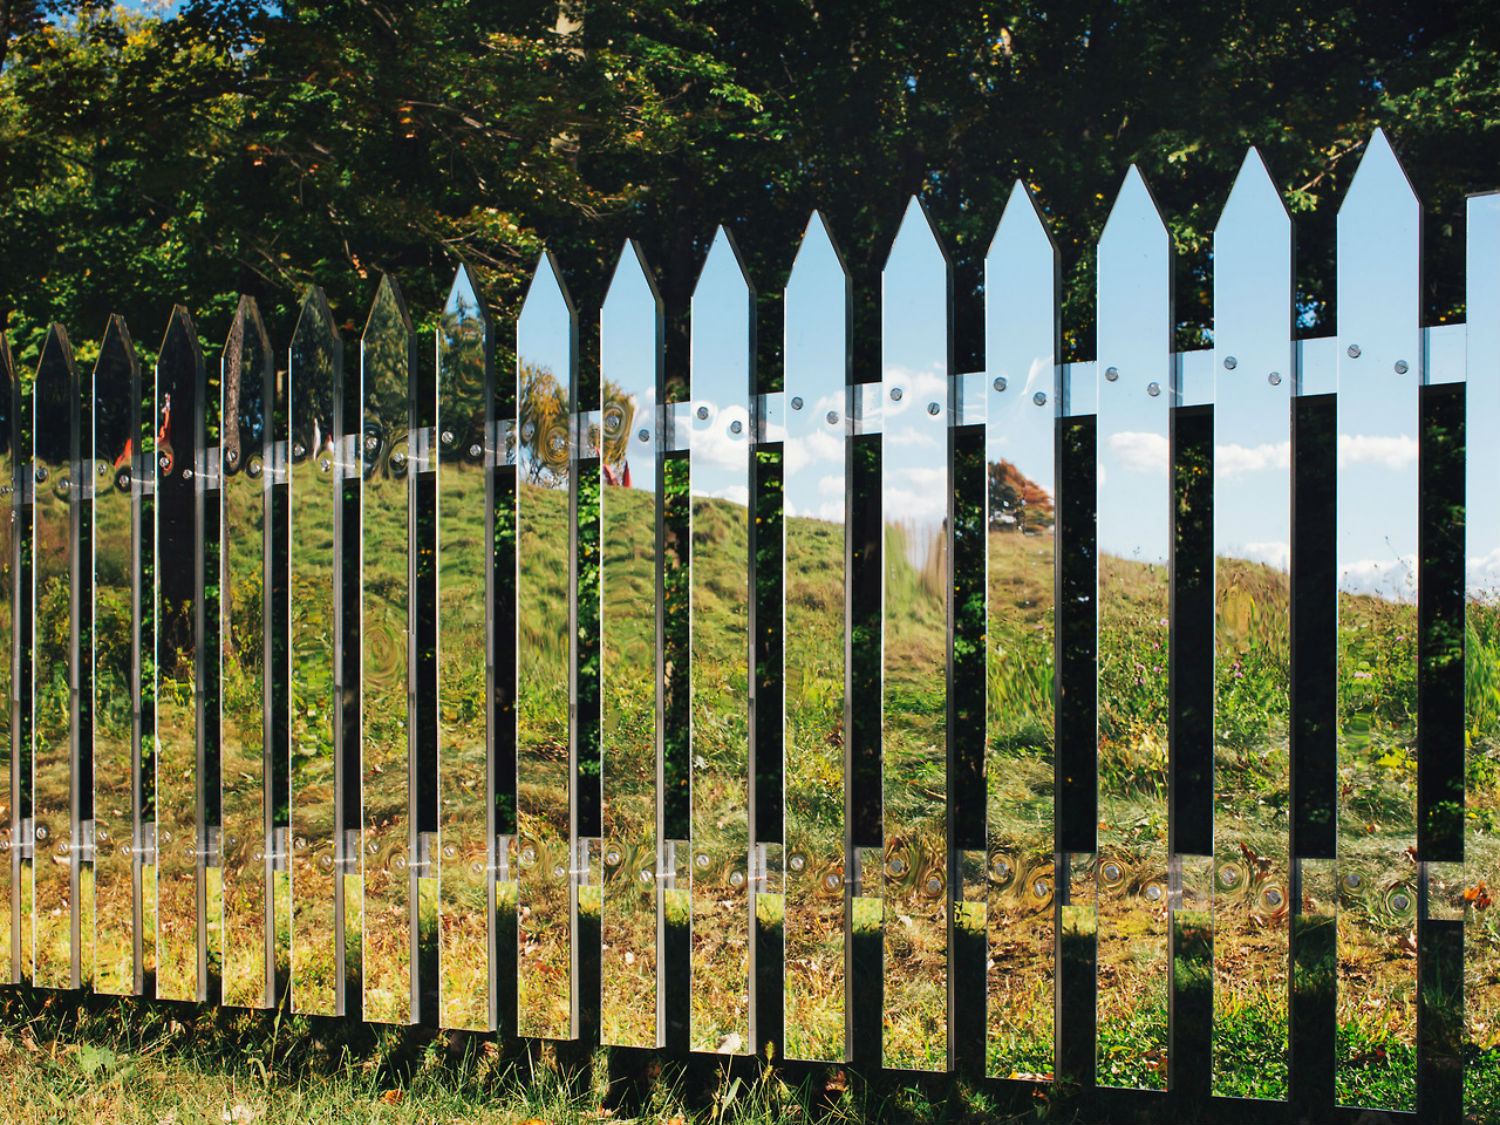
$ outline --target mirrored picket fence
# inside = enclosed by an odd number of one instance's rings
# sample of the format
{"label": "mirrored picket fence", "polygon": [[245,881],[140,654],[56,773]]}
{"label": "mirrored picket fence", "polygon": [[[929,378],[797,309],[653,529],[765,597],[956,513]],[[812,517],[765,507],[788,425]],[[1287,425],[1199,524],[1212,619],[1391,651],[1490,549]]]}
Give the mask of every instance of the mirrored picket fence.
{"label": "mirrored picket fence", "polygon": [[[3,359],[1,442],[11,510],[0,621],[11,645],[1,873],[9,982],[292,1011],[672,1051],[745,1054],[1105,1087],[1446,1113],[1500,1058],[1500,589],[1500,194],[1468,200],[1467,324],[1422,326],[1421,209],[1385,136],[1375,134],[1337,216],[1337,334],[1298,339],[1292,220],[1257,153],[1248,154],[1214,234],[1212,348],[1173,351],[1172,242],[1141,175],[1129,171],[1097,248],[1097,361],[1060,363],[1059,256],[1024,185],[1013,189],[985,261],[985,370],[953,370],[949,259],[918,201],[909,205],[882,273],[879,383],[851,381],[852,285],[822,217],[810,221],[785,290],[781,391],[758,389],[755,296],[729,234],[716,234],[687,310],[665,310],[639,247],[623,248],[599,316],[598,376],[580,380],[578,318],[556,261],[541,259],[515,326],[495,324],[469,271],[460,268],[431,339],[419,340],[394,279],[381,280],[360,339],[345,341],[317,288],[281,350],[244,298],[219,356],[205,356],[187,309],[174,309],[153,366],[141,364],[124,321],[111,318],[90,371],[54,324],[33,371]],[[665,394],[666,314],[689,317],[688,394]],[[516,368],[496,370],[496,337],[514,330]]]}

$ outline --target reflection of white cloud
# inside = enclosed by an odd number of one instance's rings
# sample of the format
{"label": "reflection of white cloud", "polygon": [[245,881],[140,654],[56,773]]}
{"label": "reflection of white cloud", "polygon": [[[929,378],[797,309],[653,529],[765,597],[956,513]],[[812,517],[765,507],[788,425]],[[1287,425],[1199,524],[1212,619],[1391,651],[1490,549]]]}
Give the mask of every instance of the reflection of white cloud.
{"label": "reflection of white cloud", "polygon": [[[742,405],[717,409],[710,404],[694,401],[690,438],[690,446],[693,465],[700,467],[748,471],[751,427],[749,411]],[[698,420],[697,410],[706,405],[710,413],[707,420]],[[740,423],[740,434],[731,433],[731,426],[736,422]]]}
{"label": "reflection of white cloud", "polygon": [[1466,591],[1469,597],[1489,602],[1500,601],[1500,547],[1486,555],[1468,558],[1466,562]]}
{"label": "reflection of white cloud", "polygon": [[1406,435],[1393,436],[1379,435],[1354,435],[1340,433],[1338,437],[1338,464],[1340,469],[1351,466],[1365,464],[1379,465],[1392,470],[1400,470],[1416,462],[1419,451],[1418,441]]}
{"label": "reflection of white cloud", "polygon": [[1221,552],[1225,557],[1250,561],[1267,565],[1285,571],[1290,569],[1290,546],[1288,542],[1268,541],[1266,542],[1252,542],[1230,547]]}
{"label": "reflection of white cloud", "polygon": [[1416,555],[1408,555],[1393,559],[1356,561],[1340,568],[1339,589],[1344,592],[1373,595],[1390,600],[1414,603],[1417,595],[1416,578]]}
{"label": "reflection of white cloud", "polygon": [[802,471],[812,464],[823,462],[842,462],[844,447],[842,436],[819,429],[806,436],[787,440],[785,444],[785,473],[790,476]]}
{"label": "reflection of white cloud", "polygon": [[886,433],[883,438],[884,444],[895,447],[935,447],[939,444],[937,439],[932,434],[922,431],[903,429]]}
{"label": "reflection of white cloud", "polygon": [[842,496],[846,488],[843,474],[841,473],[824,475],[818,480],[818,492],[825,497]]}
{"label": "reflection of white cloud", "polygon": [[709,491],[693,490],[693,496],[700,498],[707,498],[724,499],[743,506],[748,505],[749,494],[747,485],[732,485],[717,490]]}
{"label": "reflection of white cloud", "polygon": [[1167,436],[1158,433],[1124,431],[1108,436],[1107,449],[1127,470],[1138,472],[1166,475],[1169,466],[1170,448]]}
{"label": "reflection of white cloud", "polygon": [[1286,469],[1290,464],[1290,440],[1279,443],[1266,443],[1255,446],[1245,446],[1236,444],[1216,445],[1214,451],[1214,472],[1217,477],[1222,478],[1269,469]]}
{"label": "reflection of white cloud", "polygon": [[918,488],[924,488],[935,494],[940,501],[944,497],[948,479],[946,467],[917,466],[890,468],[886,473],[887,481],[908,483]]}

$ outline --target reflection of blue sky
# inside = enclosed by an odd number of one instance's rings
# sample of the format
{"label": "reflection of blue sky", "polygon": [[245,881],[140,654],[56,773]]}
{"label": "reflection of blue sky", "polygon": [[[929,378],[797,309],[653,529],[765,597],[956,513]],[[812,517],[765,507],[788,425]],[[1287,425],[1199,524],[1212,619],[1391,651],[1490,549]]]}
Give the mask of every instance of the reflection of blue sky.
{"label": "reflection of blue sky", "polygon": [[[1138,171],[1132,166],[1110,215],[1098,247],[1098,475],[1098,552],[1143,562],[1166,564],[1170,556],[1169,408],[1173,402],[1170,305],[1171,249],[1165,226]],[[1105,373],[1110,366],[1118,369],[1118,380],[1108,381]],[[1154,382],[1158,394],[1148,393]]]}
{"label": "reflection of blue sky", "polygon": [[1375,134],[1339,212],[1337,282],[1339,351],[1338,438],[1338,560],[1340,589],[1415,600],[1418,520],[1418,479],[1419,387],[1421,379],[1420,207],[1383,134]]}
{"label": "reflection of blue sky", "polygon": [[752,430],[750,410],[751,326],[753,304],[747,279],[726,231],[720,227],[701,272],[692,298],[691,315],[692,376],[690,437],[691,485],[693,496],[714,497],[747,505],[749,488],[749,452]]}
{"label": "reflection of blue sky", "polygon": [[[925,214],[915,199],[909,205],[895,239],[882,276],[882,493],[884,522],[904,526],[912,532],[907,541],[908,560],[918,567],[926,562],[927,542],[942,525],[948,512],[947,432],[949,417],[949,268]],[[939,406],[937,414],[928,413],[932,402]],[[892,399],[894,389],[901,392],[900,400]]]}
{"label": "reflection of blue sky", "polygon": [[1214,520],[1216,554],[1268,564],[1286,572],[1290,565],[1290,456],[1291,394],[1294,378],[1291,338],[1292,280],[1292,222],[1259,156],[1252,150],[1245,161],[1214,234],[1214,345],[1212,373],[1215,380]]}
{"label": "reflection of blue sky", "polygon": [[[1494,310],[1500,309],[1500,192],[1469,199],[1467,229],[1467,307],[1470,311],[1467,327],[1467,433],[1466,448],[1467,496],[1466,527],[1467,582],[1469,595],[1500,602],[1500,497],[1500,395],[1500,318]],[[1488,310],[1488,315],[1477,315],[1480,310]]]}
{"label": "reflection of blue sky", "polygon": [[[989,408],[985,456],[989,463],[1007,460],[1055,500],[1054,463],[1054,421],[1058,407],[1056,381],[1056,254],[1044,226],[1022,183],[1015,184],[986,259],[986,380]],[[995,390],[996,376],[1004,380],[1004,390]],[[1046,401],[1038,405],[1034,395],[1046,395]]]}
{"label": "reflection of blue sky", "polygon": [[[612,384],[630,403],[629,419],[621,418],[628,430],[625,459],[608,467],[619,475],[614,483],[621,484],[628,469],[632,488],[652,493],[655,487],[654,451],[656,438],[657,387],[661,332],[661,314],[657,297],[635,245],[628,242],[622,251],[600,313],[601,387]],[[643,429],[649,437],[643,442],[638,435]],[[580,409],[589,409],[591,404],[580,404]],[[602,410],[611,411],[607,401]]]}
{"label": "reflection of blue sky", "polygon": [[[784,504],[787,517],[811,517],[841,523],[845,520],[845,435],[847,427],[848,281],[835,248],[821,219],[815,216],[809,224],[787,283],[785,306],[785,357],[786,435],[784,449]],[[795,397],[803,400],[800,411],[790,405]],[[830,412],[837,414],[837,422],[828,422]]]}
{"label": "reflection of blue sky", "polygon": [[[517,369],[527,366],[550,371],[567,403],[572,402],[573,319],[571,310],[551,256],[543,254],[527,290],[517,322]],[[525,444],[524,440],[517,448],[521,480],[533,480],[532,467],[537,458],[534,446]]]}

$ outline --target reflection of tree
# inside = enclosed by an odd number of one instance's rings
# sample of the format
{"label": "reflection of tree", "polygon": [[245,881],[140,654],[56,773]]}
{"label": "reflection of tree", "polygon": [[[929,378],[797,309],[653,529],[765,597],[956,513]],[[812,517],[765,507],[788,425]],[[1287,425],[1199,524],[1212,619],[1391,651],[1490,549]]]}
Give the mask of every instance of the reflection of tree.
{"label": "reflection of tree", "polygon": [[548,487],[564,487],[568,479],[569,437],[568,390],[561,386],[549,367],[530,364],[523,361],[520,367],[518,426],[521,454],[520,463],[525,482]]}
{"label": "reflection of tree", "polygon": [[614,382],[607,379],[604,384],[601,444],[601,465],[604,483],[630,487],[630,470],[628,462],[629,437],[633,430],[636,410],[635,399]]}
{"label": "reflection of tree", "polygon": [[1055,521],[1054,507],[1051,498],[1043,488],[1023,475],[1013,463],[1003,460],[988,463],[989,526],[991,530],[1014,530],[1026,533],[1034,533],[1052,529]]}

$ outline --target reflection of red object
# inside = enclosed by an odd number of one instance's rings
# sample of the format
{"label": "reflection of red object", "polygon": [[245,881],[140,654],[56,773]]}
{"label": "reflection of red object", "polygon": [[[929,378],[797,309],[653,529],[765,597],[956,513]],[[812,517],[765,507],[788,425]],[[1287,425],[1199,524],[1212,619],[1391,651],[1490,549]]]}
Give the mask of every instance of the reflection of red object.
{"label": "reflection of red object", "polygon": [[133,453],[133,439],[127,439],[126,443],[122,452],[117,458],[113,464],[113,468],[118,469],[128,466]]}
{"label": "reflection of red object", "polygon": [[163,396],[162,418],[161,423],[157,436],[157,445],[161,467],[163,474],[171,474],[175,458],[169,441],[171,422],[171,400],[169,392]]}
{"label": "reflection of red object", "polygon": [[605,485],[631,487],[631,477],[628,462],[622,466],[619,474],[607,463],[602,464],[602,472]]}

